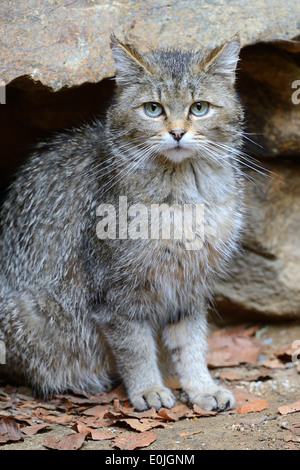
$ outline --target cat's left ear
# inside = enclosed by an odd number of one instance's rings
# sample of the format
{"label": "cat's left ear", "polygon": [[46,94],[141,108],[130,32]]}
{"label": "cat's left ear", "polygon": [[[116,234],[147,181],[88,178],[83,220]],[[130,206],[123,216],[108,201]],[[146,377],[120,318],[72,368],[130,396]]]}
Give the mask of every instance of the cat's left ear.
{"label": "cat's left ear", "polygon": [[227,42],[220,47],[216,49],[210,54],[206,57],[205,64],[205,70],[209,71],[210,73],[218,75],[222,77],[227,80],[229,84],[233,84],[235,80],[235,75],[238,59],[239,61],[240,43],[239,37],[235,36],[232,40]]}

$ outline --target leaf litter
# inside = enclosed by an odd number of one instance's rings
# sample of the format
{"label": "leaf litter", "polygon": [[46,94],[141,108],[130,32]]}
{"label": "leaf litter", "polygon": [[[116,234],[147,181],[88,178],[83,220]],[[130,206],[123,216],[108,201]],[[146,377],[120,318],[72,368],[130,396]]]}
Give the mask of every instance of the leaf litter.
{"label": "leaf litter", "polygon": [[[29,390],[25,389],[26,393],[18,393],[18,389],[8,386],[0,389],[0,445],[29,439],[37,433],[45,433],[44,446],[49,449],[62,450],[76,450],[81,448],[86,441],[107,441],[111,448],[122,450],[130,450],[147,447],[153,443],[157,437],[155,430],[160,428],[164,429],[182,419],[197,419],[216,416],[216,411],[204,411],[197,405],[190,406],[179,401],[172,409],[163,408],[157,411],[153,408],[140,412],[136,411],[129,402],[124,388],[121,383],[111,392],[92,395],[78,389],[70,393],[54,395],[51,399],[43,401],[32,397]],[[230,387],[235,397],[236,403],[235,409],[224,412],[239,415],[258,412],[271,407],[267,401],[248,392],[243,384],[271,379],[274,371],[284,368],[291,352],[288,346],[279,348],[278,352],[269,357],[261,356],[264,352],[264,346],[255,334],[259,328],[242,325],[237,327],[219,329],[213,332],[209,339],[208,363],[213,375],[223,384]],[[177,376],[172,376],[165,380],[166,385],[173,390],[175,396],[180,397],[180,384]],[[280,415],[300,411],[300,401],[277,408]],[[71,432],[61,437],[46,434],[54,430],[56,425],[64,426]],[[295,443],[300,427],[296,424],[286,428],[293,433]],[[253,424],[263,422],[265,417],[247,420]],[[191,436],[202,432],[197,430],[190,433],[181,433],[182,436]]]}

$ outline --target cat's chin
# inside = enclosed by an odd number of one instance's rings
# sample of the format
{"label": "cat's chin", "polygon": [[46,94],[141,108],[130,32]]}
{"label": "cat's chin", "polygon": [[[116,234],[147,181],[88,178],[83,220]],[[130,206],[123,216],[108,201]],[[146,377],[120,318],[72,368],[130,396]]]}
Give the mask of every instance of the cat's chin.
{"label": "cat's chin", "polygon": [[185,160],[193,156],[194,152],[190,149],[175,147],[177,148],[168,149],[164,151],[164,156],[170,161],[174,163],[180,163]]}

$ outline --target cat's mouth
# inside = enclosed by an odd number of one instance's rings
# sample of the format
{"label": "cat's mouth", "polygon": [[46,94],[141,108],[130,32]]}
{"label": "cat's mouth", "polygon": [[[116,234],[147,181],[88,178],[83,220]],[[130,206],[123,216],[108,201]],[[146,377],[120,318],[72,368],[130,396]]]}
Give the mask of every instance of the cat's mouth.
{"label": "cat's mouth", "polygon": [[182,145],[179,142],[177,145],[167,148],[164,152],[165,157],[167,158],[174,163],[179,163],[186,159],[191,157],[194,153],[192,149]]}

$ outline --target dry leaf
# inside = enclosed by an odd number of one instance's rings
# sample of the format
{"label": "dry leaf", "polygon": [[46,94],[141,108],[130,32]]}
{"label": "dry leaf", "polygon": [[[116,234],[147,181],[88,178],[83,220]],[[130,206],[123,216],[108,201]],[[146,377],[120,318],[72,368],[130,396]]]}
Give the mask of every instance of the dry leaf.
{"label": "dry leaf", "polygon": [[156,433],[148,431],[138,434],[123,436],[115,438],[114,443],[114,447],[116,447],[120,449],[121,450],[133,450],[137,448],[146,447],[148,446],[155,441],[157,437]]}
{"label": "dry leaf", "polygon": [[214,416],[218,413],[215,411],[208,411],[204,410],[200,407],[198,405],[194,404],[193,407],[194,413],[190,416],[204,416],[202,417],[209,416]]}
{"label": "dry leaf", "polygon": [[197,431],[186,433],[182,433],[181,432],[180,437],[190,436],[201,433],[204,431],[202,430],[197,430]]}
{"label": "dry leaf", "polygon": [[270,408],[270,407],[269,403],[265,400],[261,399],[255,399],[243,405],[239,408],[237,409],[237,413],[242,414],[250,413],[253,412],[257,412]]}
{"label": "dry leaf", "polygon": [[14,420],[7,418],[1,418],[0,421],[0,443],[6,443],[12,441],[17,442],[15,441],[24,440],[24,438],[22,432],[21,432],[19,424],[14,421]]}
{"label": "dry leaf", "polygon": [[36,424],[22,428],[22,432],[27,435],[29,436],[34,435],[40,431],[46,428],[49,428],[49,424],[45,423],[39,423],[41,424]]}
{"label": "dry leaf", "polygon": [[120,385],[110,392],[101,394],[97,397],[100,401],[101,396],[103,400],[102,403],[111,403],[114,399],[118,399],[118,400],[123,402],[129,399],[128,398],[125,388],[123,384],[120,384]]}
{"label": "dry leaf", "polygon": [[93,440],[98,440],[96,441],[102,440],[113,439],[117,435],[109,430],[109,431],[102,432],[89,427],[84,424],[80,422],[78,422],[71,428],[75,431],[85,436],[86,438],[89,437]]}
{"label": "dry leaf", "polygon": [[289,405],[286,405],[278,408],[278,412],[282,415],[284,415],[295,412],[300,411],[300,400],[297,401]]}
{"label": "dry leaf", "polygon": [[275,354],[281,361],[286,362],[290,362],[292,359],[292,357],[295,352],[295,348],[292,348],[291,344],[286,344],[280,346]]}
{"label": "dry leaf", "polygon": [[56,450],[77,450],[82,446],[85,439],[85,435],[80,433],[75,433],[63,437],[61,438],[50,437],[44,444],[45,447]]}
{"label": "dry leaf", "polygon": [[300,437],[296,437],[292,435],[287,435],[283,437],[283,440],[286,442],[291,442],[289,441],[296,442],[300,442]]}
{"label": "dry leaf", "polygon": [[162,408],[157,412],[157,414],[158,416],[163,418],[164,420],[169,421],[175,422],[176,421],[179,419],[176,415],[176,414],[172,412],[172,409]]}
{"label": "dry leaf", "polygon": [[153,418],[157,416],[156,410],[153,406],[151,409],[139,412],[134,410],[134,408],[123,407],[116,410],[111,410],[106,413],[105,413],[104,417],[107,418],[112,418],[116,420],[119,420],[125,418],[135,418],[139,419],[146,418]]}
{"label": "dry leaf", "polygon": [[[256,363],[262,351],[262,345],[259,340],[251,336],[247,329],[239,327],[240,328],[222,329],[218,330],[212,333],[208,340],[209,348],[209,352],[207,360],[210,367],[217,367],[234,366],[245,363],[254,364]],[[253,334],[252,329],[250,334]]]}
{"label": "dry leaf", "polygon": [[300,436],[300,423],[298,422],[299,423],[294,423],[290,425],[286,424],[282,424],[281,427],[290,431],[294,434],[298,436]]}
{"label": "dry leaf", "polygon": [[271,370],[264,367],[258,369],[249,370],[245,369],[239,370],[225,370],[220,372],[219,375],[220,378],[230,381],[255,381],[264,379],[271,378],[272,374]]}
{"label": "dry leaf", "polygon": [[235,387],[237,388],[232,388],[231,390],[234,396],[236,404],[236,408],[238,408],[254,399],[254,400],[258,397],[254,397],[256,396],[250,394],[244,387]]}
{"label": "dry leaf", "polygon": [[256,418],[251,418],[243,419],[241,422],[241,424],[244,424],[249,426],[254,425],[256,425],[262,423],[262,422],[267,420],[267,417],[265,416]]}
{"label": "dry leaf", "polygon": [[116,437],[116,434],[111,431],[107,431],[103,432],[93,429],[91,429],[91,436],[90,436],[92,440],[96,441],[112,439]]}
{"label": "dry leaf", "polygon": [[71,426],[74,431],[83,435],[86,437],[91,434],[92,429],[87,426],[86,425],[79,422],[78,422],[74,424],[76,425]]}
{"label": "dry leaf", "polygon": [[269,369],[285,369],[285,365],[280,361],[277,359],[266,359],[264,360],[259,362],[259,365],[263,366]]}
{"label": "dry leaf", "polygon": [[42,419],[46,422],[51,424],[70,425],[74,424],[75,418],[76,420],[75,416],[69,415],[64,415],[58,416],[52,415],[48,414],[50,415],[43,415]]}
{"label": "dry leaf", "polygon": [[83,414],[88,416],[92,416],[99,419],[102,419],[107,412],[108,412],[109,408],[107,405],[96,405],[83,411]]}

